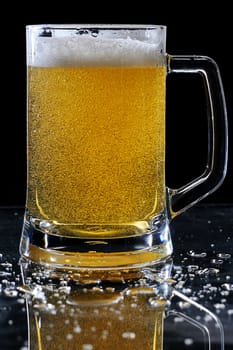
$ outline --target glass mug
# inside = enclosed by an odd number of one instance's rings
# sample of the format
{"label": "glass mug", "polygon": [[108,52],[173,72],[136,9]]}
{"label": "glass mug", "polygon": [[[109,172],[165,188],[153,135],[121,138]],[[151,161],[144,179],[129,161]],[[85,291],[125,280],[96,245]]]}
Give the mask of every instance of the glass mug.
{"label": "glass mug", "polygon": [[[212,59],[202,56],[172,56],[166,54],[166,27],[153,25],[37,25],[27,26],[27,60],[28,120],[27,147],[28,165],[26,210],[20,246],[20,253],[31,260],[56,266],[74,268],[109,269],[141,266],[165,259],[173,253],[169,227],[170,220],[216,189],[222,182],[226,173],[227,151],[227,120],[224,93],[218,67]],[[169,189],[165,183],[165,108],[166,74],[181,73],[199,73],[203,78],[208,108],[208,158],[205,172],[191,182],[178,189]]]}

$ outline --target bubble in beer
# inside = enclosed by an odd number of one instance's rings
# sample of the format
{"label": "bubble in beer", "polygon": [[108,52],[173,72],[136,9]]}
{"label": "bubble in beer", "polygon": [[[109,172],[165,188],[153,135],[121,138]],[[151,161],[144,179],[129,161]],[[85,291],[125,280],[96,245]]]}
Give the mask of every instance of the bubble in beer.
{"label": "bubble in beer", "polygon": [[123,332],[122,335],[123,338],[126,339],[131,339],[132,340],[136,338],[136,334],[133,332]]}
{"label": "bubble in beer", "polygon": [[91,344],[83,344],[82,346],[82,350],[93,350],[93,345]]}
{"label": "bubble in beer", "polygon": [[81,328],[78,324],[77,326],[75,326],[73,330],[75,334],[76,333],[81,333]]}
{"label": "bubble in beer", "polygon": [[68,340],[72,340],[73,339],[73,335],[69,333],[69,334],[66,335],[66,339]]}

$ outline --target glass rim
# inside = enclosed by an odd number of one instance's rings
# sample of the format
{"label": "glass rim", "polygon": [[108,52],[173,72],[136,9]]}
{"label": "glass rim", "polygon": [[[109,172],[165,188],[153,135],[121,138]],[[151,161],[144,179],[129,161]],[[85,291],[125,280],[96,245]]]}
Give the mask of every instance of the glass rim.
{"label": "glass rim", "polygon": [[25,26],[27,31],[28,30],[39,30],[44,29],[63,30],[67,30],[86,29],[90,29],[115,30],[166,30],[167,27],[165,25],[143,24],[92,24],[86,23],[78,24],[74,24],[70,23],[72,24],[29,24]]}

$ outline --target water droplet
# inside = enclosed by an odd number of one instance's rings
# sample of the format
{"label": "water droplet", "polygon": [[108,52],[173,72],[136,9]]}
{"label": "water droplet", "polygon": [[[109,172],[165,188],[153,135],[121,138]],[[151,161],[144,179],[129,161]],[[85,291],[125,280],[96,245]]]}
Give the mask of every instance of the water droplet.
{"label": "water droplet", "polygon": [[12,268],[12,264],[7,262],[3,262],[5,263],[1,263],[0,265],[5,268]]}
{"label": "water droplet", "polygon": [[185,338],[184,340],[184,344],[187,346],[189,346],[193,344],[194,342],[192,338]]}
{"label": "water droplet", "polygon": [[228,315],[232,316],[233,314],[233,309],[228,309],[227,314],[228,312]]}
{"label": "water droplet", "polygon": [[227,283],[225,283],[221,285],[222,288],[228,291],[233,291],[233,284]]}
{"label": "water droplet", "polygon": [[22,304],[26,303],[25,302],[25,299],[23,298],[18,298],[17,301],[17,303]]}
{"label": "water droplet", "polygon": [[150,298],[149,298],[148,302],[150,306],[155,307],[159,307],[163,306],[161,307],[165,306],[165,302],[166,304],[165,300],[156,298],[155,296],[154,298],[152,297]]}
{"label": "water droplet", "polygon": [[182,273],[182,267],[178,265],[174,265],[173,268],[176,272],[177,273]]}
{"label": "water droplet", "polygon": [[60,282],[59,282],[61,287],[66,287],[67,285],[67,281],[66,281],[62,279],[61,278]]}
{"label": "water droplet", "polygon": [[8,320],[8,323],[10,326],[13,325],[14,321],[13,323],[13,320]]}
{"label": "water droplet", "polygon": [[18,296],[18,292],[17,290],[13,290],[6,288],[3,292],[6,297],[8,297],[13,298]]}
{"label": "water droplet", "polygon": [[209,291],[215,293],[217,293],[218,288],[215,286],[211,286],[210,288],[209,286]]}
{"label": "water droplet", "polygon": [[189,302],[184,301],[180,301],[179,303],[178,301],[178,305],[180,309],[187,309],[191,306]]}
{"label": "water droplet", "polygon": [[39,304],[35,304],[34,303],[33,308],[39,311],[44,311],[53,313],[55,310],[55,306],[53,304],[47,303],[41,303]]}
{"label": "water droplet", "polygon": [[190,288],[184,288],[183,287],[182,292],[187,295],[191,295],[192,293],[192,289]]}
{"label": "water droplet", "polygon": [[0,277],[7,277],[8,275],[8,277],[12,275],[11,273],[3,271],[0,271]]}
{"label": "water droplet", "polygon": [[218,266],[222,265],[224,261],[221,259],[214,259],[216,258],[210,260],[211,264],[213,264],[217,266]]}
{"label": "water droplet", "polygon": [[192,250],[190,250],[187,254],[192,257],[197,258],[203,258],[207,256],[207,253],[205,252],[196,252]]}
{"label": "water droplet", "polygon": [[53,228],[53,224],[49,223],[51,222],[45,221],[40,221],[39,224],[39,229],[40,227],[43,231],[48,233],[51,232],[52,228]]}
{"label": "water droplet", "polygon": [[223,296],[228,296],[229,295],[229,291],[225,290],[223,291],[222,291],[219,293]]}
{"label": "water droplet", "polygon": [[214,307],[219,310],[224,309],[225,309],[225,305],[220,303],[216,303],[215,305],[214,303]]}
{"label": "water droplet", "polygon": [[211,322],[213,320],[211,316],[207,314],[204,318],[204,321],[207,322]]}
{"label": "water droplet", "polygon": [[196,296],[191,296],[190,299],[194,301],[198,301],[200,299]]}
{"label": "water droplet", "polygon": [[188,265],[187,268],[188,272],[193,272],[199,269],[199,266],[197,265]]}
{"label": "water droplet", "polygon": [[225,259],[226,260],[231,258],[231,254],[225,253],[218,253],[217,256],[222,259]]}
{"label": "water droplet", "polygon": [[208,275],[209,273],[209,269],[207,268],[204,269],[195,271],[197,272],[194,272],[198,275]]}
{"label": "water droplet", "polygon": [[183,322],[185,320],[183,318],[179,317],[175,317],[174,320],[175,323]]}
{"label": "water droplet", "polygon": [[208,270],[210,275],[214,275],[218,274],[220,270],[215,268],[209,268]]}
{"label": "water droplet", "polygon": [[70,294],[71,288],[70,286],[61,286],[63,287],[59,287],[58,290],[59,293],[68,294]]}
{"label": "water droplet", "polygon": [[122,338],[127,339],[131,339],[132,340],[136,338],[136,334],[133,332],[123,332],[122,334]]}

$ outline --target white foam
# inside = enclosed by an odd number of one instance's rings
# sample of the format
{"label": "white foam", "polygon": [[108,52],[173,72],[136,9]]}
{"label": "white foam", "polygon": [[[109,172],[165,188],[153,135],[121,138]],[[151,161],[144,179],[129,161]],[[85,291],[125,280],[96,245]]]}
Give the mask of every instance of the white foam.
{"label": "white foam", "polygon": [[157,42],[153,43],[130,38],[102,38],[75,36],[77,37],[41,37],[39,36],[34,38],[32,42],[28,42],[28,47],[27,64],[33,66],[49,67],[56,66],[101,66],[106,65],[110,66],[145,65],[159,65],[164,64],[164,53],[161,53],[161,43]]}

